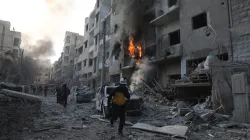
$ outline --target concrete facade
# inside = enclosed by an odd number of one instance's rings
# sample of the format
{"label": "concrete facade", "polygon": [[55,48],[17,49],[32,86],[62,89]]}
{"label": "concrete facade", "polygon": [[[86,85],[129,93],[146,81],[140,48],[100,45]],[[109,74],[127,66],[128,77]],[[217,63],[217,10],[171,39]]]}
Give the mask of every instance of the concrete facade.
{"label": "concrete facade", "polygon": [[[106,30],[107,30],[106,34],[105,51],[107,61],[109,57],[109,45],[110,43],[109,30],[110,21],[108,17],[110,15],[111,1],[112,0],[97,0],[95,6],[93,10],[90,14],[89,17],[85,18],[85,30],[83,38],[83,40],[76,48],[77,55],[75,57],[75,64],[74,62],[76,72],[74,77],[77,82],[78,85],[83,85],[88,86],[94,88],[100,86],[103,55],[103,21],[105,17],[107,24]],[[104,67],[108,67],[108,65],[104,65],[106,66]],[[107,63],[108,64],[110,62],[106,61]]]}
{"label": "concrete facade", "polygon": [[11,23],[8,21],[6,21],[0,20],[0,48],[4,53],[9,52],[12,54],[13,58],[14,61],[17,62],[20,55],[21,36],[21,33],[13,30],[11,30]]}
{"label": "concrete facade", "polygon": [[[147,30],[151,29],[153,34],[155,29],[155,40],[153,35],[152,37],[148,38],[144,36],[146,51],[146,56],[149,57],[150,61],[156,70],[156,77],[164,88],[172,82],[170,81],[181,78],[184,74],[188,74],[190,65],[198,59],[205,59],[209,54],[220,55],[224,54],[232,56],[231,46],[228,5],[227,1],[218,1],[214,0],[210,1],[202,0],[189,0],[185,1],[175,0],[162,0],[153,3],[149,9],[145,13],[154,17],[150,22],[154,27],[148,26]],[[126,10],[130,7],[136,7],[135,5],[139,6],[139,1],[126,1],[124,4]],[[117,19],[122,18],[124,16],[118,15]],[[117,67],[113,67],[112,71],[116,70]],[[122,68],[127,65],[122,64]],[[120,37],[111,37],[115,39]],[[115,19],[114,15],[110,16]],[[122,9],[120,5],[119,9]],[[125,62],[123,60],[119,62]],[[123,46],[122,48],[127,48]]]}
{"label": "concrete facade", "polygon": [[43,67],[39,68],[39,69],[36,75],[36,80],[35,78],[34,84],[41,85],[47,84],[48,81],[49,83],[50,77],[50,69],[48,68],[41,68]]}
{"label": "concrete facade", "polygon": [[[208,55],[217,55],[220,59],[227,60],[249,60],[250,30],[250,0],[192,0],[160,0],[158,1],[147,1],[148,3],[144,5],[147,8],[141,16],[145,19],[141,26],[145,27],[142,32],[142,36],[139,40],[144,42],[145,51],[143,55],[149,59],[149,63],[154,69],[154,73],[150,76],[156,78],[163,87],[167,88],[174,80],[179,79],[183,76],[190,73],[189,69],[192,64],[197,64],[205,60]],[[119,0],[97,0],[95,8],[85,20],[85,33],[80,42],[76,46],[75,51],[76,53],[74,61],[75,77],[80,84],[90,86],[95,88],[100,85],[102,68],[105,68],[105,82],[118,82],[120,77],[125,76],[129,79],[138,68],[132,62],[128,55],[128,42],[126,45],[126,40],[135,29],[137,27],[130,27],[129,16],[133,15],[133,10],[138,8],[142,5],[140,0],[127,0],[123,1]],[[104,19],[106,22],[105,51],[103,46],[103,27]],[[105,64],[103,67],[103,54],[105,54]]]}
{"label": "concrete facade", "polygon": [[62,80],[68,84],[69,86],[73,85],[74,67],[75,55],[76,51],[75,49],[77,46],[77,41],[80,36],[78,33],[75,33],[67,31],[65,34],[64,43],[62,58],[61,74]]}
{"label": "concrete facade", "polygon": [[239,1],[235,0],[229,0],[229,13],[231,16],[230,21],[232,38],[233,54],[233,59],[235,60],[239,60],[248,61],[250,60],[249,55],[250,57],[250,47],[249,49],[250,41],[250,0],[243,0]]}

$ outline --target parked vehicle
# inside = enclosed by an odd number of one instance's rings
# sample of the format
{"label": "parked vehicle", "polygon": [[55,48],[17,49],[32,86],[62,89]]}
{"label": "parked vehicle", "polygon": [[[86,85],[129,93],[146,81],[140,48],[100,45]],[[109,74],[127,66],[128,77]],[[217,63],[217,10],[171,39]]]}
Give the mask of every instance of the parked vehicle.
{"label": "parked vehicle", "polygon": [[75,87],[72,87],[70,92],[71,92],[72,95],[70,96],[73,96],[73,100],[77,103],[85,103],[89,102],[94,98],[95,94],[95,92],[89,88],[85,86],[81,87],[73,86]]}
{"label": "parked vehicle", "polygon": [[[104,117],[107,118],[110,116],[110,113],[108,105],[108,98],[109,94],[118,86],[103,86],[97,90],[95,99],[96,101],[96,108],[97,110],[102,112]],[[141,112],[142,108],[142,99],[130,91],[129,92],[131,96],[130,100],[127,101],[127,105],[126,110],[127,113],[139,114]]]}

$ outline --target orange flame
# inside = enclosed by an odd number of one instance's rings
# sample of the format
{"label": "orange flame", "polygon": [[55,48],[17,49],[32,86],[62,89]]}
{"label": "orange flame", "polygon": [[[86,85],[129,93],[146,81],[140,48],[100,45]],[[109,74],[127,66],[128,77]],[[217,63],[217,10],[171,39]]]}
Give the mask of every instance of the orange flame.
{"label": "orange flame", "polygon": [[129,54],[132,58],[138,59],[137,60],[136,65],[137,63],[137,65],[141,63],[142,53],[142,46],[140,45],[135,46],[134,43],[134,38],[131,37],[129,43],[129,48],[128,46]]}

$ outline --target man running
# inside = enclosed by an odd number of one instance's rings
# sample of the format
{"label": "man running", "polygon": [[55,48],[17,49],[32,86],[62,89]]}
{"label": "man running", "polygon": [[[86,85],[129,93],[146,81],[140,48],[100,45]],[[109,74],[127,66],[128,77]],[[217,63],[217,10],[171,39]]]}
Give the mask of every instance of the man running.
{"label": "man running", "polygon": [[125,115],[126,109],[125,111],[126,103],[126,97],[129,101],[130,97],[130,95],[128,91],[128,88],[126,87],[127,83],[125,79],[126,78],[121,78],[119,85],[120,83],[120,85],[112,92],[108,98],[108,105],[110,108],[110,104],[112,101],[112,116],[110,122],[112,127],[113,127],[114,121],[117,120],[118,116],[120,118],[120,122],[118,132],[119,135],[123,135],[122,131],[125,124]]}

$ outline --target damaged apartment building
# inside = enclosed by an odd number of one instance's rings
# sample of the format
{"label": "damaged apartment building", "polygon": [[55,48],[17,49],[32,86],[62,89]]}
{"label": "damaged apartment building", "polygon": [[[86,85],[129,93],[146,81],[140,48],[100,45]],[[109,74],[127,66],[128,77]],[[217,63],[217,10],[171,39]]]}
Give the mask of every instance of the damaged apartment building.
{"label": "damaged apartment building", "polygon": [[[65,59],[65,50],[57,63],[63,66],[66,59],[68,64],[74,63],[74,72],[68,74],[73,74],[77,84],[89,86],[95,88],[101,85],[102,77],[101,79],[102,71],[104,67],[104,77],[103,81],[114,83],[119,82],[120,77],[127,77],[129,84],[133,83],[132,77],[136,77],[135,73],[140,69],[150,69],[150,73],[149,77],[155,78],[159,82],[162,87],[166,88],[176,80],[181,78],[191,73],[195,66],[204,61],[208,55],[215,55],[222,60],[249,60],[249,54],[250,32],[249,28],[250,12],[250,0],[236,1],[238,0],[156,0],[96,0],[96,4],[93,10],[85,20],[85,32],[77,44],[71,44],[75,47],[74,56],[74,60],[71,58]],[[144,77],[138,78],[146,78],[147,73],[144,73]]]}
{"label": "damaged apartment building", "polygon": [[[116,77],[126,76],[129,80],[140,67],[140,63],[143,63],[143,59],[147,58],[146,64],[154,69],[150,72],[150,76],[156,78],[159,83],[165,88],[176,80],[191,73],[192,67],[204,61],[208,55],[215,55],[222,60],[247,60],[249,55],[248,47],[250,39],[249,36],[249,10],[250,0],[241,1],[233,0],[190,0],[188,1],[180,0],[112,0],[111,25],[111,56],[109,59],[111,63],[109,67],[109,81],[115,82]],[[131,42],[133,47],[133,51],[130,50]]]}

